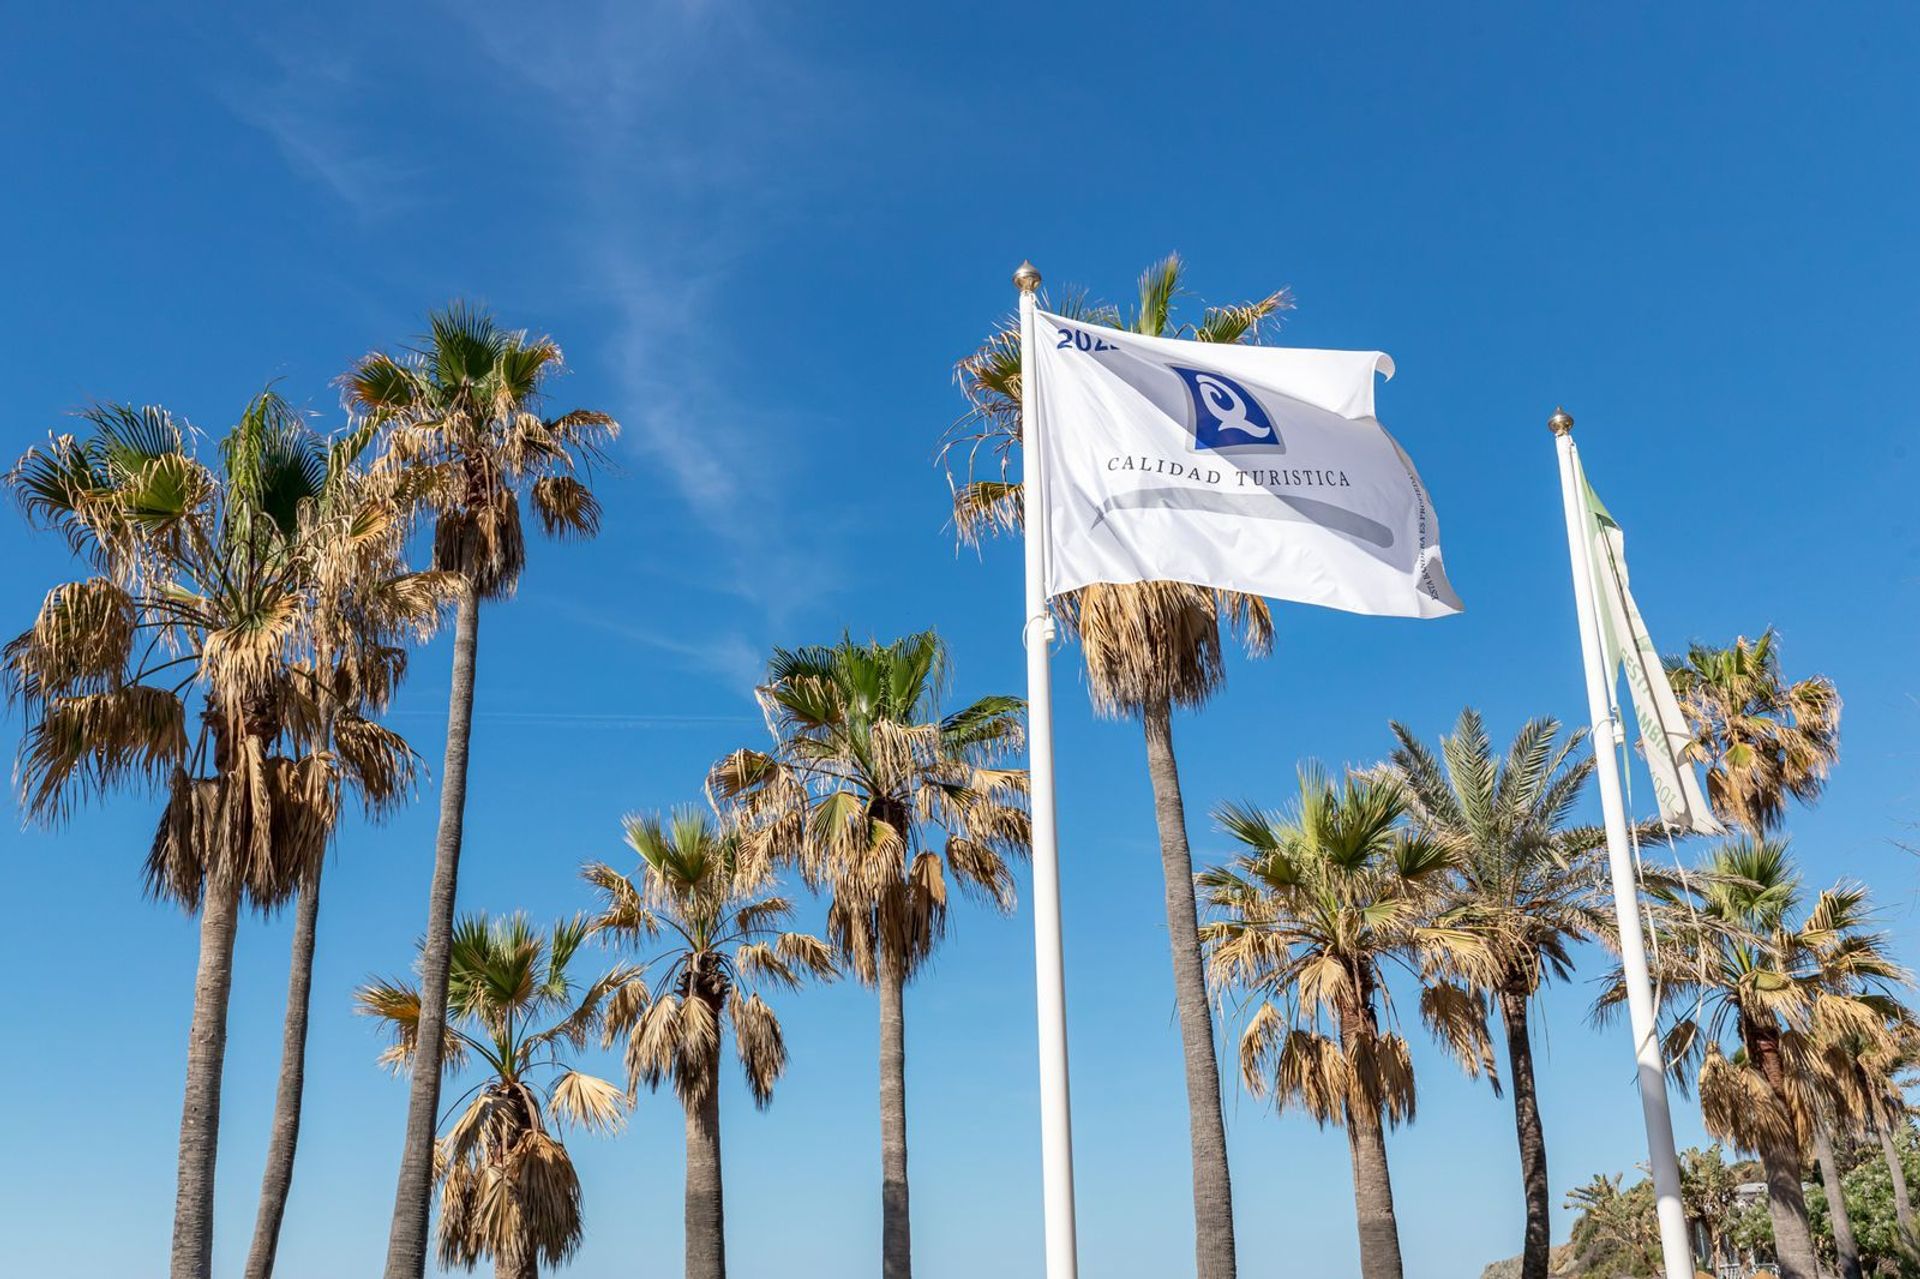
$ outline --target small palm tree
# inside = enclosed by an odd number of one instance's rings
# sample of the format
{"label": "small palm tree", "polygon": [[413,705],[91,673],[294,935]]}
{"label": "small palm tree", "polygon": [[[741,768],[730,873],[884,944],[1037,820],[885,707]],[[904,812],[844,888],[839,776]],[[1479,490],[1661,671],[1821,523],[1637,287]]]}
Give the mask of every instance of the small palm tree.
{"label": "small palm tree", "polygon": [[1018,697],[990,696],[943,715],[939,698],[947,677],[947,650],[937,634],[929,630],[886,644],[852,642],[774,651],[760,696],[776,740],[772,752],[739,750],[714,766],[708,792],[742,824],[744,857],[795,865],[808,886],[829,894],[827,934],[835,955],[856,978],[878,991],[883,1191],[883,1273],[886,1279],[907,1279],[911,1272],[905,1097],[904,989],[928,961],[948,926],[949,881],[1004,912],[1015,904],[1010,862],[1026,857],[1030,846],[1026,770],[995,767],[996,760],[1020,746],[1025,705]]}
{"label": "small palm tree", "polygon": [[687,1279],[724,1279],[726,1269],[718,1091],[722,1040],[728,1028],[755,1103],[764,1109],[786,1064],[787,1050],[778,1018],[754,986],[770,985],[793,991],[806,977],[831,978],[835,972],[830,946],[813,935],[782,929],[793,911],[790,901],[773,893],[767,866],[742,857],[740,834],[720,828],[704,810],[677,810],[668,821],[652,815],[627,818],[626,841],[642,860],[638,882],[599,862],[584,867],[583,875],[603,896],[596,930],[636,946],[666,935],[667,942],[610,1000],[606,1021],[608,1042],[624,1034],[630,1099],[643,1081],[651,1090],[670,1080],[686,1112],[685,1246]]}
{"label": "small palm tree", "polygon": [[[1884,993],[1906,976],[1887,954],[1881,936],[1869,931],[1865,890],[1848,886],[1829,888],[1801,913],[1801,884],[1783,841],[1739,839],[1714,851],[1704,868],[1678,885],[1657,885],[1651,893],[1655,985],[1668,1016],[1664,1053],[1679,1083],[1696,1071],[1703,1115],[1710,1133],[1760,1157],[1768,1189],[1768,1203],[1781,1279],[1816,1279],[1816,1263],[1801,1180],[1802,1156],[1814,1124],[1819,1083],[1818,1044],[1823,1034],[1846,1028],[1868,1036],[1886,1035]],[[1595,1010],[1610,1015],[1626,997],[1617,967]]]}
{"label": "small palm tree", "polygon": [[[582,1201],[578,1179],[567,1149],[549,1124],[573,1124],[600,1133],[618,1131],[630,1103],[618,1085],[572,1068],[567,1053],[584,1049],[599,1028],[607,996],[633,979],[631,969],[617,968],[581,990],[568,969],[591,929],[584,916],[561,922],[544,936],[518,914],[501,920],[473,915],[459,920],[452,939],[444,1064],[450,1074],[477,1058],[486,1075],[454,1104],[465,1106],[435,1150],[435,1169],[442,1188],[437,1250],[442,1266],[470,1269],[490,1258],[499,1279],[537,1279],[540,1267],[567,1261],[582,1239]],[[359,1011],[380,1020],[394,1040],[380,1060],[400,1072],[424,1068],[418,1045],[425,1018],[421,988],[411,981],[371,981],[355,994]]]}
{"label": "small palm tree", "polygon": [[1695,734],[1688,748],[1690,758],[1706,765],[1709,802],[1717,815],[1738,825],[1756,839],[1781,827],[1788,797],[1806,803],[1817,798],[1838,755],[1841,702],[1834,682],[1822,675],[1788,683],[1780,673],[1775,633],[1770,629],[1754,642],[1742,637],[1727,649],[1694,644],[1684,658],[1668,660],[1668,675]]}
{"label": "small palm tree", "polygon": [[1601,931],[1598,890],[1604,879],[1604,833],[1600,828],[1567,824],[1593,766],[1592,758],[1581,754],[1583,731],[1560,738],[1557,720],[1537,719],[1522,727],[1502,760],[1497,760],[1479,714],[1470,708],[1462,711],[1453,733],[1441,739],[1438,756],[1398,722],[1391,726],[1399,742],[1391,764],[1405,789],[1412,822],[1428,839],[1452,852],[1457,866],[1448,890],[1456,926],[1479,936],[1493,958],[1493,984],[1472,990],[1448,986],[1445,996],[1459,1015],[1484,1022],[1486,1003],[1496,1004],[1505,1033],[1526,1204],[1521,1279],[1546,1279],[1550,1252],[1549,1181],[1528,1022],[1530,1004],[1546,980],[1571,974],[1570,946]]}
{"label": "small palm tree", "polygon": [[[378,526],[381,504],[351,495],[352,443],[328,450],[271,391],[257,397],[221,443],[217,469],[195,457],[186,430],[163,409],[107,405],[86,410],[87,434],[58,436],[23,457],[8,477],[30,520],[59,531],[95,574],[53,589],[33,626],[5,649],[10,689],[27,714],[18,774],[28,819],[57,824],[78,802],[126,787],[159,789],[168,800],[146,864],[151,891],[200,912],[200,950],[182,1119],[172,1269],[176,1279],[209,1274],[220,1091],[234,938],[242,900],[271,910],[318,872],[346,784],[377,808],[405,786],[412,757],[402,740],[360,715],[369,699],[343,703],[312,678],[320,634],[316,601],[335,562],[326,549],[337,521]],[[437,607],[433,584],[400,572],[395,542],[367,552],[393,580],[391,596],[366,616],[337,619],[343,645],[374,644],[381,627],[430,629]]]}
{"label": "small palm tree", "polygon": [[[1394,965],[1427,977],[1440,972],[1491,986],[1493,959],[1482,939],[1435,916],[1457,862],[1450,849],[1407,827],[1405,789],[1389,775],[1352,774],[1338,787],[1315,767],[1301,774],[1299,799],[1285,815],[1245,805],[1224,805],[1214,811],[1220,826],[1246,850],[1229,865],[1203,873],[1200,881],[1216,919],[1202,930],[1209,948],[1209,974],[1217,990],[1242,992],[1252,1007],[1238,1045],[1242,1081],[1256,1098],[1272,1094],[1280,1107],[1300,1106],[1320,1122],[1343,1126],[1350,1146],[1363,1279],[1400,1279],[1402,1263],[1385,1142],[1385,1128],[1413,1119],[1416,1085],[1406,1041],[1393,1029],[1385,972]],[[1435,983],[1422,992],[1422,1014],[1454,1040],[1472,1036],[1474,1022],[1457,1019]],[[1483,1030],[1475,1050],[1462,1055],[1471,1073],[1493,1067]]]}
{"label": "small palm tree", "polygon": [[1650,1183],[1643,1181],[1623,1191],[1624,1174],[1598,1174],[1566,1195],[1565,1206],[1578,1213],[1571,1229],[1569,1243],[1575,1254],[1580,1273],[1604,1273],[1657,1274],[1661,1263],[1660,1240]]}
{"label": "small palm tree", "polygon": [[418,1048],[426,1067],[414,1072],[385,1273],[387,1279],[419,1279],[424,1271],[431,1192],[433,1143],[440,1087],[441,1015],[447,986],[467,779],[480,603],[512,595],[526,558],[519,503],[523,492],[548,535],[587,537],[597,532],[601,508],[582,476],[619,428],[606,413],[578,410],[547,419],[538,413],[547,385],[562,367],[561,350],[552,340],[502,328],[489,315],[458,305],[431,315],[423,348],[396,356],[377,352],[362,358],[343,378],[348,406],[385,434],[385,464],[423,504],[434,524],[433,563],[460,583],[440,814],[421,973],[428,1009]]}
{"label": "small palm tree", "polygon": [[[1163,865],[1165,903],[1188,1096],[1198,1279],[1232,1279],[1236,1272],[1232,1199],[1212,1020],[1199,938],[1192,861],[1171,727],[1173,708],[1201,706],[1224,682],[1222,623],[1236,630],[1253,656],[1269,649],[1273,626],[1266,604],[1260,598],[1166,581],[1125,585],[1096,584],[1056,598],[1053,605],[1068,630],[1080,640],[1095,709],[1106,716],[1138,718],[1142,723]],[[955,369],[971,408],[948,435],[942,451],[954,492],[953,517],[962,541],[973,543],[993,532],[1019,528],[1022,487],[1008,478],[1012,456],[1020,441],[1020,330],[1009,318]],[[1264,323],[1293,304],[1284,290],[1245,304],[1205,308],[1197,322],[1182,324],[1173,319],[1185,267],[1179,255],[1170,255],[1142,272],[1136,306],[1128,316],[1074,294],[1059,304],[1064,314],[1142,334],[1223,343],[1258,343]],[[976,469],[983,456],[998,463],[985,477]]]}

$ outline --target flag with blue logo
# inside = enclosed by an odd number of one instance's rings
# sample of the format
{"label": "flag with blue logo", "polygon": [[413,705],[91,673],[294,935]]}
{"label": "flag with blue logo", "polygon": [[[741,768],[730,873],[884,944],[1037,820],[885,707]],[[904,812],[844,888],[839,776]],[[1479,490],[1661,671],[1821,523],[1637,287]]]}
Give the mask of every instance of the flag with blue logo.
{"label": "flag with blue logo", "polygon": [[1147,337],[1040,312],[1035,315],[1032,387],[1027,389],[1031,449],[1038,445],[1048,596],[1099,582],[1179,581],[1368,614],[1435,618],[1462,610],[1443,566],[1437,516],[1411,460],[1374,417],[1375,376],[1394,372],[1384,353],[1217,344]]}

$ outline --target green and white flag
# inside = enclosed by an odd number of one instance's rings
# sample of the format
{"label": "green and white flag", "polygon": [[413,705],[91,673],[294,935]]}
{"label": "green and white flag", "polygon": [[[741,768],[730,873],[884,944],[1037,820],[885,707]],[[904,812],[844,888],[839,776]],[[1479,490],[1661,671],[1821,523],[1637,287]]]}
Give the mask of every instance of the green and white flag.
{"label": "green and white flag", "polygon": [[1662,821],[1670,828],[1705,835],[1725,833],[1709,808],[1685,751],[1692,735],[1629,588],[1623,533],[1586,478],[1576,450],[1573,463],[1583,495],[1588,522],[1595,597],[1611,699],[1622,667],[1626,673],[1642,755],[1647,761]]}

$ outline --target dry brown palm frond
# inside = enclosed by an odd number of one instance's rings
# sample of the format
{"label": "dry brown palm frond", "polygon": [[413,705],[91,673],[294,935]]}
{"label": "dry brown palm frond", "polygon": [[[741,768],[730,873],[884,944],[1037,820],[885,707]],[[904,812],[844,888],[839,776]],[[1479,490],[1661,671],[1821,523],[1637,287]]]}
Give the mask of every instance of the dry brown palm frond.
{"label": "dry brown palm frond", "polygon": [[107,692],[123,683],[139,615],[134,600],[121,585],[104,576],[59,585],[49,592],[32,628],[9,644],[4,657],[9,668],[11,695],[31,709],[49,698]]}
{"label": "dry brown palm frond", "polygon": [[1249,1093],[1257,1099],[1264,1099],[1268,1092],[1268,1081],[1276,1069],[1276,1053],[1288,1034],[1287,1020],[1271,1001],[1263,1000],[1243,1029],[1238,1048],[1238,1054],[1242,1080]]}
{"label": "dry brown palm frond", "polygon": [[1272,1084],[1276,1101],[1283,1107],[1298,1105],[1323,1126],[1330,1122],[1344,1122],[1345,1109],[1354,1091],[1352,1066],[1338,1043],[1322,1035],[1296,1028],[1284,1033],[1275,1052]]}
{"label": "dry brown palm frond", "polygon": [[1182,583],[1155,582],[1125,585],[1093,584],[1061,599],[1060,611],[1069,633],[1079,640],[1086,665],[1089,691],[1097,710],[1106,715],[1129,715],[1156,706],[1196,706],[1209,698],[1224,677],[1219,604],[1215,591]]}
{"label": "dry brown palm frond", "polygon": [[787,1053],[780,1025],[771,1008],[756,994],[743,997],[737,989],[732,995],[727,1016],[734,1029],[736,1051],[744,1069],[748,1084],[757,1105],[764,1109],[771,1101],[773,1087],[785,1068]]}
{"label": "dry brown palm frond", "polygon": [[1471,1078],[1486,1075],[1497,1097],[1502,1091],[1488,1025],[1488,1010],[1485,999],[1479,992],[1448,983],[1436,982],[1423,985],[1420,1000],[1422,1019],[1429,1030],[1451,1053]]}
{"label": "dry brown palm frond", "polygon": [[1776,1093],[1760,1070],[1743,1061],[1728,1060],[1715,1044],[1708,1048],[1699,1072],[1699,1093],[1703,1121],[1711,1134],[1739,1148],[1755,1151],[1790,1143],[1797,1146],[1803,1135],[1802,1123]]}
{"label": "dry brown palm frond", "polygon": [[23,810],[35,822],[52,825],[64,820],[79,800],[131,781],[152,786],[168,783],[185,765],[189,752],[185,703],[172,692],[142,684],[127,684],[102,692],[60,697],[49,702],[26,732],[17,769]]}
{"label": "dry brown palm frond", "polygon": [[549,1111],[556,1119],[577,1124],[591,1131],[616,1133],[624,1123],[630,1104],[625,1092],[609,1081],[574,1070],[564,1070],[552,1085],[549,1101]]}

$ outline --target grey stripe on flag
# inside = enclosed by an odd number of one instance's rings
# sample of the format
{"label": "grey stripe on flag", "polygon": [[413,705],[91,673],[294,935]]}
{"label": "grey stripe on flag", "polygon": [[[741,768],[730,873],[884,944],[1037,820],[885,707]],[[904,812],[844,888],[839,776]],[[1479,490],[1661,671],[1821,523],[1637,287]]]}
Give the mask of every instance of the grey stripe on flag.
{"label": "grey stripe on flag", "polygon": [[1209,512],[1243,517],[1311,523],[1384,549],[1392,546],[1396,537],[1388,526],[1350,510],[1319,499],[1279,494],[1266,489],[1257,494],[1230,494],[1196,487],[1166,487],[1143,489],[1110,497],[1100,505],[1094,524],[1096,528],[1110,510],[1172,509]]}

